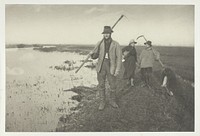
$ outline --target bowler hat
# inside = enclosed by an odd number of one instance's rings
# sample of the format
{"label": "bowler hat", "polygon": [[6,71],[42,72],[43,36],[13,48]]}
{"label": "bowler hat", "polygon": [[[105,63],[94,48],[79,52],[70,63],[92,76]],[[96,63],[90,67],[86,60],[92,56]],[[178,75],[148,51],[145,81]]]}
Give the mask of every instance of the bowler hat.
{"label": "bowler hat", "polygon": [[104,26],[104,30],[103,30],[102,34],[112,33],[113,31],[110,26]]}
{"label": "bowler hat", "polygon": [[150,41],[148,41],[144,43],[146,45],[147,44],[151,46],[152,46],[152,42]]}

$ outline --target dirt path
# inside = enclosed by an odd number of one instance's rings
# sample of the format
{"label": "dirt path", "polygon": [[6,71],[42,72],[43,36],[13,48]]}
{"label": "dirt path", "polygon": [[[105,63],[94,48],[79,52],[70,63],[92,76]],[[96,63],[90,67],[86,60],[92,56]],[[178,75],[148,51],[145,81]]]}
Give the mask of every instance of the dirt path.
{"label": "dirt path", "polygon": [[[79,94],[80,102],[78,107],[73,110],[79,111],[74,114],[66,116],[61,117],[57,127],[57,131],[73,131],[80,132],[84,131],[91,132],[96,132],[131,131],[137,132],[142,131],[194,131],[194,112],[191,112],[192,107],[194,106],[192,102],[194,98],[192,91],[193,90],[190,86],[185,84],[180,80],[179,86],[184,85],[184,87],[177,89],[178,91],[174,92],[175,96],[171,97],[167,95],[165,91],[158,87],[155,89],[151,89],[140,87],[140,81],[136,81],[136,85],[128,90],[122,90],[117,92],[119,108],[114,110],[108,103],[103,111],[98,111],[98,92],[93,88],[79,87],[71,90]],[[122,83],[117,85],[122,86]],[[190,106],[190,108],[186,107]]]}

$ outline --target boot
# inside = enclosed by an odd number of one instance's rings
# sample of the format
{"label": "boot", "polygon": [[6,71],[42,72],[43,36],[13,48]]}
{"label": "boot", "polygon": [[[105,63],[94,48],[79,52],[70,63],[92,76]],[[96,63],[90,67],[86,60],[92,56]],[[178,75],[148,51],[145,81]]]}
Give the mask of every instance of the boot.
{"label": "boot", "polygon": [[116,99],[115,92],[110,92],[110,101],[109,101],[111,106],[114,108],[118,108],[119,107],[116,102],[115,99]]}
{"label": "boot", "polygon": [[106,104],[105,99],[105,92],[106,91],[103,90],[99,91],[100,101],[100,102],[98,110],[99,108],[99,110],[103,110],[104,109]]}

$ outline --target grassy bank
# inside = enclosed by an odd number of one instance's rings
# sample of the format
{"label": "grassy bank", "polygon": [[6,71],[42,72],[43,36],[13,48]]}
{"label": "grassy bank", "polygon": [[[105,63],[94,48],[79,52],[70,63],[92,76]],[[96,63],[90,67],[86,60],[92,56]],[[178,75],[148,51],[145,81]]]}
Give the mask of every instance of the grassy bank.
{"label": "grassy bank", "polygon": [[[159,87],[159,83],[154,82],[154,86],[158,89],[151,89],[140,87],[140,82],[139,73],[137,73],[136,76],[135,86],[127,90],[120,90],[124,87],[124,82],[119,77],[117,87],[118,88],[117,95],[117,102],[120,108],[116,109],[112,108],[109,104],[109,97],[107,97],[106,100],[107,104],[105,109],[102,111],[98,111],[99,101],[98,93],[96,88],[79,87],[68,90],[69,91],[73,91],[79,94],[76,98],[81,102],[79,104],[74,110],[78,111],[78,113],[69,115],[65,118],[62,116],[58,124],[56,131],[73,132],[163,132],[190,131],[194,131],[194,99],[193,88],[189,84],[185,84],[182,79],[178,79],[179,83],[176,91],[174,91],[174,97],[168,95],[165,90]],[[159,81],[159,77],[154,72],[154,81]],[[109,96],[109,88],[106,92],[108,96]]]}

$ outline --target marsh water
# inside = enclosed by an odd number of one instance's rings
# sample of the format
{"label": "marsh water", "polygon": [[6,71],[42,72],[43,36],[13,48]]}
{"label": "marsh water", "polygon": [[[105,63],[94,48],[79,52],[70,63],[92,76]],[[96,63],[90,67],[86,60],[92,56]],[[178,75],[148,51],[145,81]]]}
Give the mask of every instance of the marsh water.
{"label": "marsh water", "polygon": [[92,87],[97,85],[96,74],[95,70],[84,67],[75,75],[75,69],[67,70],[67,71],[55,69],[55,67],[64,66],[68,67],[68,64],[63,63],[67,60],[73,62],[73,67],[76,67],[80,65],[82,60],[86,58],[86,56],[71,52],[42,52],[33,50],[33,48],[24,48],[21,49],[15,48],[6,49],[6,132],[46,132],[55,131],[58,121],[60,116],[74,112],[69,109],[76,106],[78,102],[71,99],[72,96],[77,94],[70,91],[64,91],[77,86],[85,86]]}

